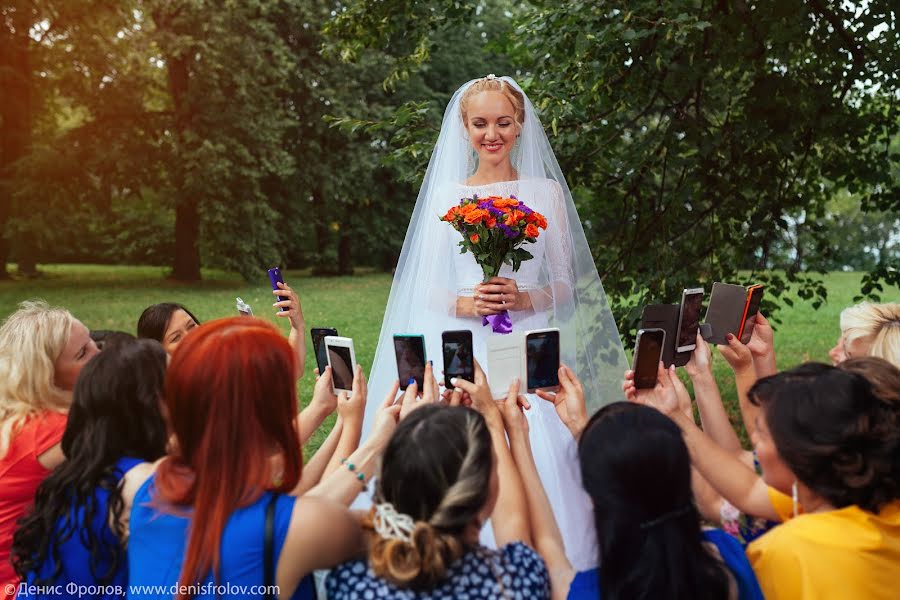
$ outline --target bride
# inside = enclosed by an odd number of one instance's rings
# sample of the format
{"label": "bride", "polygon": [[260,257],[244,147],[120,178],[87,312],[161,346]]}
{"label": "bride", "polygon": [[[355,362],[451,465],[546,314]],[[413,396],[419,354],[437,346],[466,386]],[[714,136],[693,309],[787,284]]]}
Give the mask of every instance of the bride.
{"label": "bride", "polygon": [[[486,369],[486,342],[489,336],[501,335],[490,325],[482,325],[484,317],[508,311],[514,333],[545,327],[560,328],[561,361],[573,368],[584,384],[589,412],[620,398],[619,383],[626,364],[619,336],[569,190],[531,102],[511,78],[489,76],[466,83],[456,91],[445,112],[442,125],[411,219],[390,292],[369,384],[370,397],[383,397],[397,376],[392,339],[393,333],[424,333],[427,357],[440,360],[442,330],[471,329],[476,360]],[[528,417],[531,441],[537,466],[564,538],[567,556],[578,571],[596,566],[597,558],[591,505],[580,484],[575,440],[557,416],[551,403],[531,397]],[[505,265],[497,277],[482,283],[482,271],[470,253],[459,253],[460,234],[439,218],[464,197],[514,196],[546,217],[549,226],[534,243],[523,246],[534,255],[515,272]],[[377,403],[368,403],[364,435],[371,424]],[[491,529],[484,527],[482,541],[492,543]]]}

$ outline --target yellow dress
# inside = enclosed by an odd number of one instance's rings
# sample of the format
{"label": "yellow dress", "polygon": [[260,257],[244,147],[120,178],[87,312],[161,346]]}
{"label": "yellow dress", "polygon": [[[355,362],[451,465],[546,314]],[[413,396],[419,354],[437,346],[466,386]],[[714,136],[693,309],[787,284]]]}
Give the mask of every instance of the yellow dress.
{"label": "yellow dress", "polygon": [[801,515],[783,523],[749,545],[747,554],[767,600],[872,600],[900,598],[900,499],[885,506],[879,514],[869,513],[855,506],[832,511]]}

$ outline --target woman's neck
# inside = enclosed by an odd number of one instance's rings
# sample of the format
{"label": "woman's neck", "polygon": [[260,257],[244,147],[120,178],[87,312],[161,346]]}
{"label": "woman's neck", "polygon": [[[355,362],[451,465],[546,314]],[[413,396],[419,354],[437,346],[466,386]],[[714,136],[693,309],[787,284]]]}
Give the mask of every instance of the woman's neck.
{"label": "woman's neck", "polygon": [[496,165],[480,163],[476,173],[465,182],[469,185],[482,185],[505,181],[512,181],[517,179],[519,176],[509,160]]}
{"label": "woman's neck", "polygon": [[797,493],[799,503],[803,508],[804,513],[809,514],[836,510],[834,506],[824,498],[814,493],[807,487],[801,483],[797,483]]}

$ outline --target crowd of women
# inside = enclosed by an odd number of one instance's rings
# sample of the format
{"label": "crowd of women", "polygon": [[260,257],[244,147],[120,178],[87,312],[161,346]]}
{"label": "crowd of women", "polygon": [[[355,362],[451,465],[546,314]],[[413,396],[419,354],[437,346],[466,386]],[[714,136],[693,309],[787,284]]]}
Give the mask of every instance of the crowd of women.
{"label": "crowd of women", "polygon": [[[351,394],[333,395],[330,370],[316,376],[311,404],[298,414],[297,383],[304,371],[303,319],[296,293],[287,288],[284,313],[293,323],[290,342],[263,320],[239,316],[200,324],[186,308],[172,304],[151,306],[140,319],[137,339],[125,333],[92,333],[67,310],[26,301],[0,326],[0,578],[6,598],[73,596],[161,598],[244,596],[316,598],[315,571],[330,570],[323,588],[328,598],[893,598],[900,555],[900,304],[860,304],[842,312],[840,341],[830,355],[834,364],[808,363],[777,372],[773,329],[760,314],[749,344],[732,339],[717,351],[733,368],[741,415],[754,449],[744,450],[724,408],[711,368],[713,354],[702,338],[686,370],[694,398],[674,370],[660,369],[655,389],[637,389],[626,371],[621,398],[602,398],[607,405],[591,416],[578,375],[562,364],[559,392],[541,392],[575,440],[584,491],[590,497],[599,547],[599,566],[581,572],[572,567],[532,454],[524,412],[530,405],[515,381],[504,398],[495,399],[480,367],[473,382],[458,380],[442,391],[429,364],[421,391],[414,383],[401,393],[397,383],[385,398],[368,398],[365,376],[358,367]],[[304,462],[303,447],[327,415],[337,412],[336,424],[315,453]],[[375,479],[372,509],[354,512],[348,506]],[[375,423],[365,440],[360,440],[366,405],[377,404]],[[478,533],[489,518],[497,547],[481,546]]]}

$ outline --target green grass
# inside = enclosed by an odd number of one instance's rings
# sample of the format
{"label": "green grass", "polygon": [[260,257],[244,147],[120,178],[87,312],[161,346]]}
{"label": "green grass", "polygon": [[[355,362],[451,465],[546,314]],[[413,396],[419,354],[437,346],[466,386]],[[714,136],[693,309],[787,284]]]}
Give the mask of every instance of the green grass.
{"label": "green grass", "polygon": [[[235,299],[238,295],[252,306],[256,315],[273,322],[287,335],[289,327],[286,319],[276,319],[268,280],[262,272],[259,281],[248,284],[233,274],[212,270],[203,271],[204,281],[194,284],[182,284],[166,279],[167,269],[160,267],[130,267],[83,265],[41,265],[43,275],[40,279],[0,282],[0,316],[6,317],[23,300],[41,298],[52,304],[66,307],[91,329],[115,329],[134,333],[138,317],[146,306],[163,301],[179,302],[187,306],[203,321],[236,314]],[[349,277],[313,277],[304,271],[285,271],[285,279],[299,294],[308,327],[335,326],[340,334],[354,337],[357,359],[367,371],[371,367],[391,282],[389,274],[364,273]],[[827,276],[828,301],[818,310],[796,297],[794,307],[784,307],[778,315],[783,322],[777,326],[775,337],[779,368],[787,368],[808,360],[828,361],[827,353],[839,335],[839,314],[858,292],[861,275],[857,273],[832,273]],[[730,413],[737,424],[739,420],[733,377],[725,360],[714,356],[714,370]],[[301,400],[305,405],[312,391],[314,360],[309,340],[306,375],[300,383]],[[330,419],[313,440],[312,447],[316,447],[331,424]]]}

